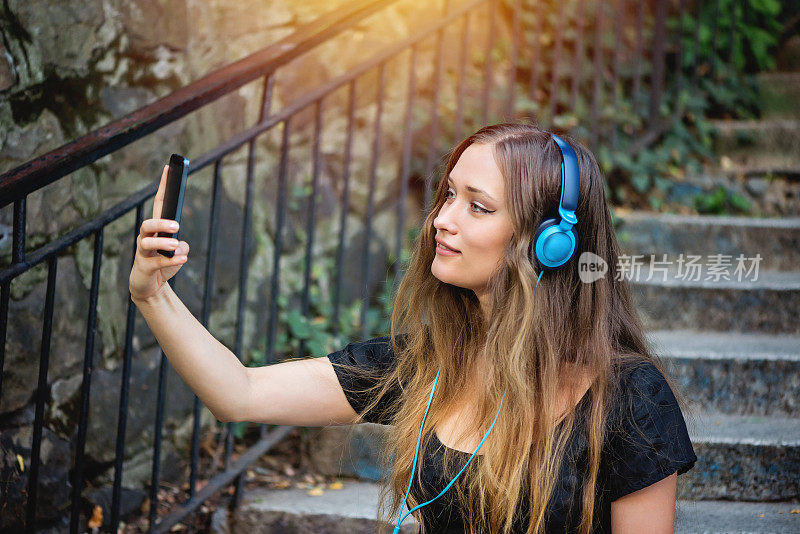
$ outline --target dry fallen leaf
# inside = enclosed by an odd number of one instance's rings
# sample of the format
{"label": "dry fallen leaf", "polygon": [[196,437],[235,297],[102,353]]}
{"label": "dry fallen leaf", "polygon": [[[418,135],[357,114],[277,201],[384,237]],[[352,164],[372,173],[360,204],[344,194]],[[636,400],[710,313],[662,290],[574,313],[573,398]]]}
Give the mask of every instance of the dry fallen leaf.
{"label": "dry fallen leaf", "polygon": [[339,490],[343,488],[343,485],[341,481],[337,481],[328,485],[328,489],[335,490]]}
{"label": "dry fallen leaf", "polygon": [[102,524],[103,520],[103,516],[102,507],[96,504],[94,507],[92,516],[88,522],[88,528],[99,528]]}
{"label": "dry fallen leaf", "polygon": [[20,454],[16,454],[16,457],[18,461],[20,468],[20,472],[24,472],[24,464],[22,456]]}
{"label": "dry fallen leaf", "polygon": [[316,487],[308,491],[308,495],[313,496],[321,496],[325,493],[321,487]]}
{"label": "dry fallen leaf", "polygon": [[792,514],[800,514],[800,509],[793,509],[789,512]]}

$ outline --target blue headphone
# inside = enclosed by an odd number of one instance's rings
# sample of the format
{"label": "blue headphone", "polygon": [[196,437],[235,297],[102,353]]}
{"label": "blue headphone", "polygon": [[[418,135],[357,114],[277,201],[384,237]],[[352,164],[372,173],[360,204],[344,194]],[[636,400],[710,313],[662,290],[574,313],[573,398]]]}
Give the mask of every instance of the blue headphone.
{"label": "blue headphone", "polygon": [[561,193],[558,210],[561,220],[554,218],[545,219],[536,230],[534,238],[534,258],[542,270],[551,270],[556,269],[567,263],[573,256],[577,247],[577,234],[574,226],[577,222],[575,211],[577,207],[579,186],[579,169],[576,155],[572,147],[561,138],[551,133],[552,137],[558,146],[562,156],[561,172],[562,182]]}

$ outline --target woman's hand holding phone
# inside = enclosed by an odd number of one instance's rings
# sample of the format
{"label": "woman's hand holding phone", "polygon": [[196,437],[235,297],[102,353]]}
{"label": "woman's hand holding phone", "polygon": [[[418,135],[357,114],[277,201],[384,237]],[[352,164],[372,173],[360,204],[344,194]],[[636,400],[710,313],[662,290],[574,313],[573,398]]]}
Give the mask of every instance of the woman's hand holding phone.
{"label": "woman's hand holding phone", "polygon": [[[175,234],[179,231],[175,220],[161,218],[168,176],[169,166],[165,165],[154,201],[152,218],[143,220],[137,240],[137,245],[133,265],[129,279],[129,288],[132,299],[143,301],[151,298],[163,290],[166,282],[174,276],[188,259],[188,255],[190,248],[187,242],[167,237],[157,237],[159,232],[164,233]],[[174,251],[174,255],[169,257],[159,254],[158,250]]]}

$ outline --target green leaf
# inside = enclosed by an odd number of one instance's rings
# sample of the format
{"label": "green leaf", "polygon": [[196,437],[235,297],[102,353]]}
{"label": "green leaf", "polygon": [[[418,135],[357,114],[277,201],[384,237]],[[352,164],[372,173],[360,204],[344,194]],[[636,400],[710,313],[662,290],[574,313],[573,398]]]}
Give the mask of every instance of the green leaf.
{"label": "green leaf", "polygon": [[236,439],[239,439],[243,438],[248,427],[249,423],[245,421],[233,423],[233,434]]}
{"label": "green leaf", "polygon": [[651,195],[648,199],[650,205],[654,210],[658,211],[661,209],[663,202],[660,198],[652,196]]}
{"label": "green leaf", "polygon": [[749,200],[745,197],[737,193],[735,193],[730,196],[729,201],[734,210],[743,213],[749,213],[751,209]]}
{"label": "green leaf", "polygon": [[776,15],[780,12],[781,8],[780,2],[777,0],[750,0],[750,4],[755,10],[772,16]]}
{"label": "green leaf", "polygon": [[291,310],[287,317],[287,322],[294,337],[301,339],[308,339],[310,332],[307,319],[297,310]]}
{"label": "green leaf", "polygon": [[643,193],[649,189],[650,185],[650,175],[638,175],[633,177],[632,177],[631,181],[633,186],[639,193]]}

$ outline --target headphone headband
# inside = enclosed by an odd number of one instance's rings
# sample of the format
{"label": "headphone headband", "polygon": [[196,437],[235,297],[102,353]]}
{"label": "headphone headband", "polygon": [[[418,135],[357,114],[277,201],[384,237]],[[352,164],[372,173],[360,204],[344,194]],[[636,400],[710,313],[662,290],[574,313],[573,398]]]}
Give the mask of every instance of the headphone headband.
{"label": "headphone headband", "polygon": [[561,169],[562,179],[562,185],[560,203],[558,211],[562,218],[574,225],[577,221],[574,214],[577,207],[578,197],[578,166],[577,157],[572,147],[557,135],[550,133],[560,150],[562,155],[562,165]]}

